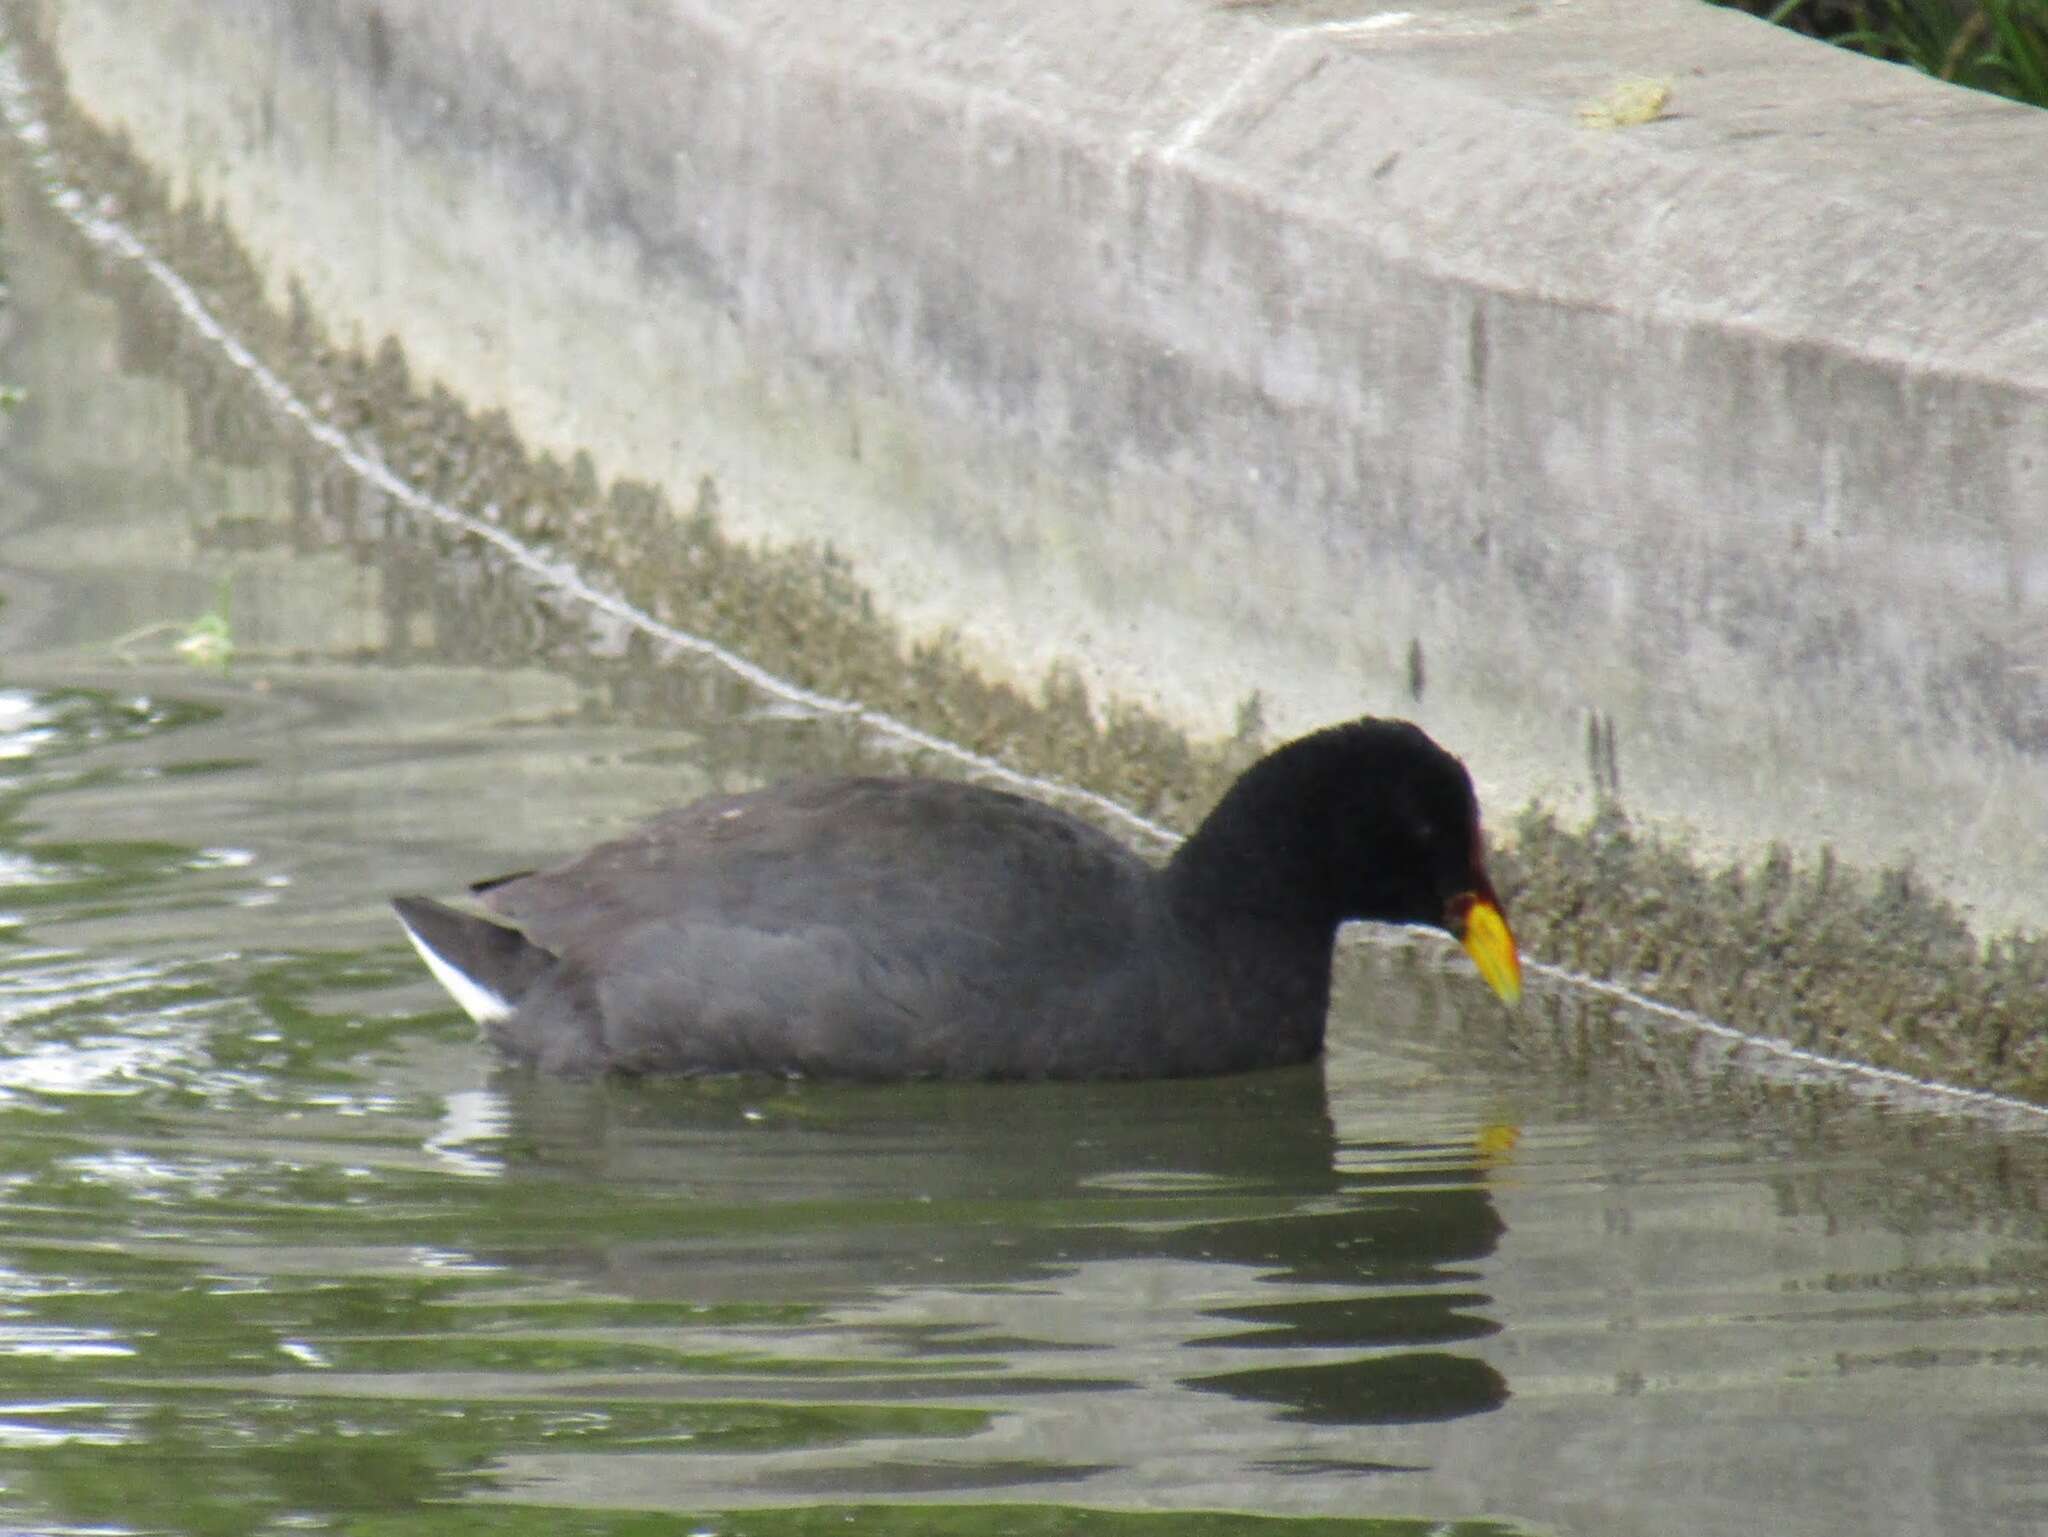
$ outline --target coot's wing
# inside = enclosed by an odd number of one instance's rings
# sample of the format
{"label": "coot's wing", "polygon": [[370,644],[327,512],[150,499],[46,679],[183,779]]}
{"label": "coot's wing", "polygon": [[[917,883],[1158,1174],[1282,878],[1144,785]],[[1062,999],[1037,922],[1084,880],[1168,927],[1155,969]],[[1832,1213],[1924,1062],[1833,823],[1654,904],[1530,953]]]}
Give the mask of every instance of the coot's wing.
{"label": "coot's wing", "polygon": [[1100,932],[1148,890],[1154,872],[1131,851],[1091,826],[1042,803],[973,785],[927,780],[866,778],[796,782],[746,794],[711,797],[660,815],[632,832],[546,871],[483,884],[481,900],[559,954],[577,954],[643,919],[669,917],[789,927],[820,923],[895,927],[922,913],[1002,934],[1079,927]]}
{"label": "coot's wing", "polygon": [[989,969],[988,941],[964,935],[946,963],[929,965],[863,952],[846,929],[827,925],[775,931],[717,922],[654,921],[622,937],[610,948],[608,968],[592,987],[607,1064],[619,1070],[650,1073],[746,1071],[876,1079],[985,1075],[994,1069],[968,1048],[986,1021],[1006,1003],[975,983]]}

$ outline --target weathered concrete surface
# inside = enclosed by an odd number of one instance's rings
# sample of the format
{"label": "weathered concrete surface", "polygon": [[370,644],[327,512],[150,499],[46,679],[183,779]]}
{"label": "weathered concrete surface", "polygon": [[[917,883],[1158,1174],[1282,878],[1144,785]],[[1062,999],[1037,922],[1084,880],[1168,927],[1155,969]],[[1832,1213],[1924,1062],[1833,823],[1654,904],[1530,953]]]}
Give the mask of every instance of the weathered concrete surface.
{"label": "weathered concrete surface", "polygon": [[[14,0],[64,63],[75,102],[229,221],[281,294],[295,283],[342,335],[402,337],[416,372],[509,415],[531,441],[687,492],[709,472],[735,532],[830,541],[912,629],[956,628],[985,665],[1029,679],[1064,657],[1105,687],[1212,729],[1254,688],[1281,729],[1368,708],[1413,713],[1466,752],[1494,804],[1584,793],[1590,723],[1611,726],[1629,807],[1730,843],[1827,841],[1870,863],[1910,857],[1993,922],[2030,918],[2048,881],[2048,605],[2048,199],[2048,115],[1944,87],[1684,0],[1200,6],[1163,0],[875,0],[849,11],[779,0],[450,6],[437,0]],[[1573,107],[1628,74],[1671,79],[1670,116],[1630,130],[1582,128]]]}

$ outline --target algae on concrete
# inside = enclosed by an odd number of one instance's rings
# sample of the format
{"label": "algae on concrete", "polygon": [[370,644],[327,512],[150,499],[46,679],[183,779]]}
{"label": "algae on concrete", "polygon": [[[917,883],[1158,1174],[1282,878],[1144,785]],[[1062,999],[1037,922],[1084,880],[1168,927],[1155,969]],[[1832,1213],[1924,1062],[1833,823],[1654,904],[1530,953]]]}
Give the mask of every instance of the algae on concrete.
{"label": "algae on concrete", "polygon": [[1583,826],[1567,826],[1542,806],[1518,814],[1498,874],[1522,941],[1535,956],[1574,972],[1622,983],[1651,997],[1825,1056],[1851,1059],[1937,1081],[2048,1101],[2048,937],[2013,934],[1982,941],[1952,906],[1903,868],[1872,872],[1846,868],[1825,849],[1808,859],[1776,846],[1753,862],[1712,860],[1680,840],[1636,829],[1621,808],[1609,805]]}

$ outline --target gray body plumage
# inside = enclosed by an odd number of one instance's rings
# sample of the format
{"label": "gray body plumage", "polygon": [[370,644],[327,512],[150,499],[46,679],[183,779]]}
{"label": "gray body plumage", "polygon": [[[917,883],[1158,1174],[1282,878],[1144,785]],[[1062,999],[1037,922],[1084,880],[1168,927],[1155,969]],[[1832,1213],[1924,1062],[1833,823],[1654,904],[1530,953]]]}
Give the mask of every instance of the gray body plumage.
{"label": "gray body plumage", "polygon": [[[947,780],[863,778],[805,781],[695,802],[554,868],[479,885],[473,913],[417,896],[393,902],[428,965],[508,1056],[558,1074],[762,1072],[873,1079],[1170,1077],[1235,1071],[1310,1059],[1322,1047],[1336,928],[1347,918],[1437,924],[1462,933],[1467,912],[1495,901],[1481,865],[1476,798],[1462,766],[1411,724],[1364,719],[1290,742],[1248,768],[1168,864],[1156,868],[1092,826],[1040,802]],[[1489,904],[1506,966],[1514,963],[1504,924]]]}
{"label": "gray body plumage", "polygon": [[[1314,1040],[1280,1027],[1250,1037],[1217,1030],[1217,1014],[1230,1006],[1227,968],[1170,917],[1170,886],[1158,870],[1096,829],[1036,801],[946,781],[854,779],[790,784],[692,803],[552,870],[487,885],[480,904],[507,927],[483,938],[499,972],[526,974],[503,988],[489,975],[472,978],[509,1007],[484,1028],[507,1055],[556,1073],[705,1073],[743,1071],[859,1078],[1009,1078],[1170,1076],[1225,1071],[1314,1054],[1328,982],[1304,997]],[[399,907],[423,948],[435,924],[483,925],[487,920],[409,897]],[[447,963],[475,972],[445,941],[433,945]]]}

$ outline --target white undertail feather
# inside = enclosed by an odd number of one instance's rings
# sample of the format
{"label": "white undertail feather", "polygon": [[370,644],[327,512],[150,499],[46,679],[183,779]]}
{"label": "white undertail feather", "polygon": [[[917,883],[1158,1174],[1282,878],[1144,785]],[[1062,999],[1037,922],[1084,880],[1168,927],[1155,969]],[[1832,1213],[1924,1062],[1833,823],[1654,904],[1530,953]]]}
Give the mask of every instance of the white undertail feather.
{"label": "white undertail feather", "polygon": [[408,938],[433,976],[472,1019],[481,1027],[508,1019],[513,1006],[507,999],[483,985],[475,978],[459,970],[429,946],[412,928],[401,920]]}

